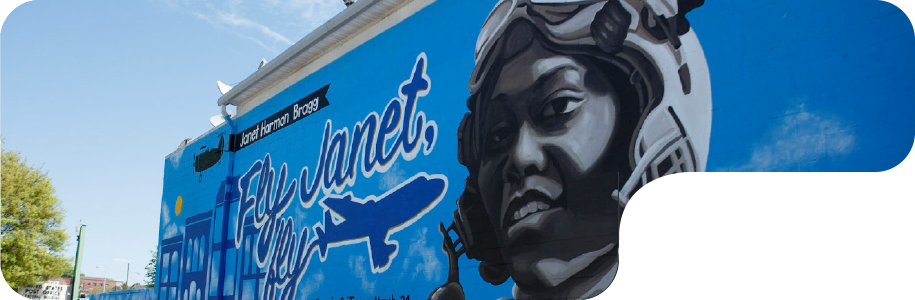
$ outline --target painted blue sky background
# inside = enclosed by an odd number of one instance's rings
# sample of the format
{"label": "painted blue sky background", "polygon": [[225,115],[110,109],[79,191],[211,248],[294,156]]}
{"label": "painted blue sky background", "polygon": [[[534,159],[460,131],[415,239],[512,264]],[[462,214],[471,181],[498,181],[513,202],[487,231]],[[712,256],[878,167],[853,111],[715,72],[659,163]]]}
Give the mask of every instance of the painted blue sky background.
{"label": "painted blue sky background", "polygon": [[[156,244],[162,191],[163,160],[184,138],[194,138],[211,128],[207,119],[218,113],[216,79],[233,85],[255,71],[260,59],[271,59],[345,7],[340,0],[258,1],[84,1],[34,0],[19,7],[4,21],[0,41],[3,148],[22,152],[30,164],[43,168],[53,179],[66,214],[65,226],[71,234],[81,219],[89,228],[83,272],[90,276],[104,276],[123,280],[130,262],[130,283],[138,282]],[[910,151],[914,129],[911,68],[912,30],[905,15],[886,3],[871,3],[868,10],[849,10],[847,5],[862,1],[831,1],[777,2],[772,5],[738,5],[739,1],[709,3],[689,15],[705,49],[712,75],[715,110],[709,171],[773,170],[777,171],[884,170],[897,164]],[[844,23],[843,30],[833,30],[820,23],[805,23],[809,14]],[[764,36],[743,36],[736,27],[771,33]],[[842,63],[842,56],[864,55],[873,59]],[[869,22],[868,17],[895,14],[888,22]],[[822,52],[824,42],[832,49],[846,49],[832,57]],[[739,11],[758,10],[756,20],[747,20]],[[72,236],[67,255],[73,256],[75,240]],[[817,72],[805,72],[797,66],[809,66]],[[784,92],[769,86],[793,86]]]}
{"label": "painted blue sky background", "polygon": [[915,101],[912,96],[915,91],[915,73],[911,72],[915,65],[910,53],[915,47],[912,25],[905,14],[890,3],[867,0],[809,1],[710,1],[687,15],[701,41],[709,66],[712,83],[713,125],[707,171],[882,171],[894,167],[909,153],[915,133]]}

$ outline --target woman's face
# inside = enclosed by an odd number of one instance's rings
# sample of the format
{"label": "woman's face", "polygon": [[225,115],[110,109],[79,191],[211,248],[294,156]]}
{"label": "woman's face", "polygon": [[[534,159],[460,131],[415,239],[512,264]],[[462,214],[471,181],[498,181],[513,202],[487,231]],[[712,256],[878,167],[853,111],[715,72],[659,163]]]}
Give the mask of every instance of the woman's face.
{"label": "woman's face", "polygon": [[598,257],[610,251],[618,240],[619,206],[610,196],[617,184],[615,172],[609,172],[602,167],[615,134],[616,119],[619,112],[616,96],[608,80],[593,62],[551,52],[536,43],[508,62],[493,80],[497,80],[488,99],[489,106],[483,114],[482,128],[483,140],[479,184],[486,209],[499,237],[501,250],[515,283],[528,294],[550,294],[559,289],[573,289],[587,279],[572,275],[598,273],[607,266]]}

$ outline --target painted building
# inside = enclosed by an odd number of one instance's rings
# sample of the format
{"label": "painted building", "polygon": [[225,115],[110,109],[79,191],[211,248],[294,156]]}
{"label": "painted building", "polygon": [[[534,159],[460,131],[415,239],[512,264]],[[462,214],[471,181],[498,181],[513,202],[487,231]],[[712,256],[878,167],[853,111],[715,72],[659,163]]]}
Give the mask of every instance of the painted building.
{"label": "painted building", "polygon": [[361,0],[298,42],[223,95],[217,105],[237,107],[237,114],[166,156],[155,297],[160,300],[337,299],[578,299],[596,296],[610,285],[621,265],[619,229],[621,217],[633,194],[656,177],[688,171],[883,171],[896,165],[909,153],[915,133],[914,35],[906,15],[888,3],[864,0],[756,1],[636,0],[546,1]]}

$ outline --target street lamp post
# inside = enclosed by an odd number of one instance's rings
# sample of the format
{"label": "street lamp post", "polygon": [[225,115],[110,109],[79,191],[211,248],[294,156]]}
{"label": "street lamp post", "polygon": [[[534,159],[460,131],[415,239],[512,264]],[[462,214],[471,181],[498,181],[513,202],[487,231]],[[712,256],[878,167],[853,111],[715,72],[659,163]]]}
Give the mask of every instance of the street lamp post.
{"label": "street lamp post", "polygon": [[107,268],[99,266],[96,266],[96,268],[100,268],[104,270],[105,278],[104,276],[103,285],[103,292],[104,294],[107,290]]}

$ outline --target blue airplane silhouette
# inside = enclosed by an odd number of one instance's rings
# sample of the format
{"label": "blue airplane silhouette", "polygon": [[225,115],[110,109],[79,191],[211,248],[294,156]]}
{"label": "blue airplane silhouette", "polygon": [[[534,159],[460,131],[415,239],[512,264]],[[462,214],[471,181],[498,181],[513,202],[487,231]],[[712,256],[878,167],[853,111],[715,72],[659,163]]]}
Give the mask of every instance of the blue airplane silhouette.
{"label": "blue airplane silhouette", "polygon": [[[317,238],[310,248],[318,247],[320,257],[326,258],[329,246],[353,244],[364,241],[368,244],[373,270],[382,270],[387,267],[392,257],[397,251],[397,241],[389,241],[390,235],[419,218],[436,205],[444,193],[446,183],[443,178],[429,177],[424,172],[407,181],[399,187],[379,197],[369,196],[363,200],[353,197],[351,193],[341,196],[329,196],[323,200],[324,206],[328,208],[324,213],[323,228],[314,228]],[[344,220],[335,225],[332,213],[337,215]]]}

